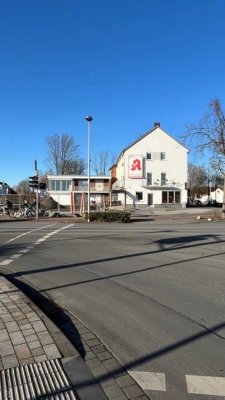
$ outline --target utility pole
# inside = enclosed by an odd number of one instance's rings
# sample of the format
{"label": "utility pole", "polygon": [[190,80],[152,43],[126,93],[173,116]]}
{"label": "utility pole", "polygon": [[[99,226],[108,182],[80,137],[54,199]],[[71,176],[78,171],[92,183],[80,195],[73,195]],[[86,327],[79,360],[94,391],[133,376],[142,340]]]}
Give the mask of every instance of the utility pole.
{"label": "utility pole", "polygon": [[38,204],[38,198],[39,182],[38,170],[37,163],[37,159],[34,161],[35,165],[35,173],[37,178],[38,184],[36,190],[36,222],[38,222],[38,210],[39,212],[38,207],[39,207]]}

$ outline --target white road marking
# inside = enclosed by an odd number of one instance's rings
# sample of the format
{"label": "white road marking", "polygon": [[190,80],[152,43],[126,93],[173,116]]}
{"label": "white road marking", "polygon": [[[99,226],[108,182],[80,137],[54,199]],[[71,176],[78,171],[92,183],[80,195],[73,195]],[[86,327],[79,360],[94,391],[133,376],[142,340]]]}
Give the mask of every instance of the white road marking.
{"label": "white road marking", "polygon": [[189,393],[195,394],[221,396],[225,396],[225,378],[223,377],[200,376],[188,375],[186,375],[187,391]]}
{"label": "white road marking", "polygon": [[0,261],[0,265],[8,265],[14,260],[12,259],[8,259],[4,260],[1,262]]}
{"label": "white road marking", "polygon": [[4,243],[0,245],[0,247],[11,242],[16,240],[17,239],[21,237],[29,234],[33,232],[41,230],[52,226],[56,225],[56,223],[48,225],[47,225],[37,228],[34,229],[30,231],[26,232],[23,233],[15,237],[10,239]]}
{"label": "white road marking", "polygon": [[17,253],[12,255],[11,254],[10,258],[15,259],[16,259],[22,256],[22,254]]}
{"label": "white road marking", "polygon": [[129,370],[129,374],[133,377],[144,390],[149,390],[166,391],[166,382],[165,375],[164,373],[146,372],[137,371]]}
{"label": "white road marking", "polygon": [[[75,224],[71,224],[64,226],[64,227],[51,232],[51,233],[44,236],[36,241],[31,245],[29,245],[25,248],[10,256],[10,259],[2,260],[4,261],[0,262],[0,265],[7,265],[14,261],[14,260],[19,258],[23,253],[27,253],[28,252],[36,246],[40,244],[46,240],[51,236],[56,234],[63,230],[64,230],[74,225]],[[47,226],[44,226],[44,227],[36,229],[33,230],[20,235],[4,243],[5,244],[6,244],[23,236],[37,230],[43,229]],[[54,224],[50,224],[52,225],[48,225],[48,227],[51,226],[56,225]],[[2,244],[0,247],[3,246]]]}

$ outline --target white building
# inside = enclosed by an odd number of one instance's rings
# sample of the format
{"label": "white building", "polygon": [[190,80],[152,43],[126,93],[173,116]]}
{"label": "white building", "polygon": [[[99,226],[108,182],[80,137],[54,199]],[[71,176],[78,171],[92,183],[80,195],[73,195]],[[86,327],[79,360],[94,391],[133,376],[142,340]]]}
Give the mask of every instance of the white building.
{"label": "white building", "polygon": [[112,199],[123,206],[136,208],[174,205],[182,207],[186,207],[187,199],[187,192],[186,188],[187,176],[187,163],[188,149],[160,127],[160,123],[155,123],[154,128],[147,132],[123,150],[119,156],[115,165],[111,167],[112,189]]}
{"label": "white building", "polygon": [[198,199],[203,203],[203,204],[208,202],[210,200],[216,201],[218,203],[222,204],[223,202],[223,190],[219,188],[212,190],[209,187],[209,194],[202,194],[201,198]]}
{"label": "white building", "polygon": [[[47,191],[48,195],[54,199],[58,203],[63,206],[69,206],[71,211],[74,212],[79,211],[83,206],[83,209],[87,209],[88,187],[88,177],[81,175],[47,175]],[[99,208],[109,206],[110,199],[111,185],[111,181],[110,176],[90,176],[90,204],[93,205],[93,208]]]}

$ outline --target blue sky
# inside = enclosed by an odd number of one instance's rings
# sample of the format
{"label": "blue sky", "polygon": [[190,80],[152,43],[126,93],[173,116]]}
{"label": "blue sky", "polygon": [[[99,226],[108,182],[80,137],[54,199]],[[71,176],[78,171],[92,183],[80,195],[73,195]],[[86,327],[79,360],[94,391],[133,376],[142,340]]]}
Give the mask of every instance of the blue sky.
{"label": "blue sky", "polygon": [[118,155],[120,151],[141,134],[153,127],[154,121],[160,121],[163,128],[178,139],[182,136],[188,123],[199,120],[206,110],[210,101],[218,97],[225,106],[225,0],[20,0],[0,1],[0,179],[12,185],[34,173],[34,158],[38,159],[39,168],[44,172],[47,168],[46,159],[46,137],[54,134],[68,132],[80,145],[80,156],[87,158],[87,124],[84,117],[90,113],[93,117],[92,142],[92,154],[106,150],[112,155]]}

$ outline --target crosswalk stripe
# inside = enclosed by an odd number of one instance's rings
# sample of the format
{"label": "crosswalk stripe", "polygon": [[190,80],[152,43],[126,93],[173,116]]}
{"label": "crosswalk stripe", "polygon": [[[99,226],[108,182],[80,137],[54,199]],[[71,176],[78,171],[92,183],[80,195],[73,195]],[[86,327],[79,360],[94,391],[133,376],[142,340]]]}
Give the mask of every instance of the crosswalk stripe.
{"label": "crosswalk stripe", "polygon": [[165,375],[164,373],[146,372],[136,371],[130,370],[129,373],[138,383],[144,390],[166,391],[166,384]]}
{"label": "crosswalk stripe", "polygon": [[187,389],[188,393],[196,394],[200,394],[220,396],[225,396],[225,378],[223,377],[200,376],[188,375],[186,375],[186,377]]}

